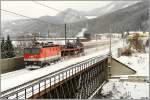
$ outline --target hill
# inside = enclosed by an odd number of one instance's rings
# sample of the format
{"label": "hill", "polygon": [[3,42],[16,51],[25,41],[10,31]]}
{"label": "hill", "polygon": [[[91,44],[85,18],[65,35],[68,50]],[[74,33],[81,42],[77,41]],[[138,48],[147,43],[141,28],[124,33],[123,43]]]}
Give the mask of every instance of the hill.
{"label": "hill", "polygon": [[[129,3],[124,4],[124,5],[122,8],[123,3],[120,3],[116,4],[118,8],[114,7],[113,8],[112,10],[107,12],[107,13],[100,15],[96,18],[92,19],[87,19],[84,14],[86,13],[82,13],[81,15],[81,12],[71,9],[67,9],[61,12],[55,16],[44,16],[37,18],[46,22],[48,23],[45,23],[35,20],[28,19],[12,21],[6,22],[2,24],[2,31],[4,34],[4,36],[8,34],[10,34],[10,36],[19,36],[30,35],[30,33],[35,32],[40,32],[42,36],[43,35],[47,36],[48,34],[48,29],[51,34],[57,34],[60,38],[60,36],[64,36],[64,23],[67,23],[67,36],[70,37],[74,36],[84,28],[86,28],[88,32],[92,34],[93,35],[96,33],[106,33],[111,31],[112,32],[123,32],[129,30],[129,31],[144,30],[148,29],[149,9],[149,5],[148,1],[141,1],[143,2],[132,3],[132,5]],[[105,8],[109,8],[111,5],[115,5],[113,4],[112,4]],[[96,12],[96,9],[92,10]],[[98,12],[100,10],[97,10],[97,14]]]}

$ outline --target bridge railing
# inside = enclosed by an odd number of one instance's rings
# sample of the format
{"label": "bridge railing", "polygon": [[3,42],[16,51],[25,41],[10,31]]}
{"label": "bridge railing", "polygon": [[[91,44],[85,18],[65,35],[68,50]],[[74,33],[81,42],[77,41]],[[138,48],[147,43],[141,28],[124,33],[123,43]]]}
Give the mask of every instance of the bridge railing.
{"label": "bridge railing", "polygon": [[104,55],[102,56],[97,56],[86,60],[82,62],[80,62],[59,70],[55,72],[51,73],[48,75],[43,76],[37,79],[35,79],[29,82],[25,83],[21,85],[8,90],[2,92],[1,94],[1,98],[8,99],[25,99],[31,97],[36,94],[41,92],[42,91],[46,91],[46,89],[56,85],[58,83],[68,78],[89,67],[92,65],[105,59],[109,56],[108,55]]}

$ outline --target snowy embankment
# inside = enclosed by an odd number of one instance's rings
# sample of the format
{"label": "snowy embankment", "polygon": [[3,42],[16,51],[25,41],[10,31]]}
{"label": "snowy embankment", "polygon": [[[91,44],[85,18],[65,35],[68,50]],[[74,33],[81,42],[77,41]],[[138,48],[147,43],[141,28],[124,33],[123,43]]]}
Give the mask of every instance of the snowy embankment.
{"label": "snowy embankment", "polygon": [[[120,58],[114,57],[118,60],[123,63],[127,65],[131,68],[135,70],[137,73],[133,75],[120,75],[120,79],[110,79],[108,83],[106,83],[102,89],[101,95],[102,94],[103,96],[101,97],[105,96],[105,98],[120,99],[148,99],[149,97],[149,50],[147,50],[147,53],[135,53],[130,57],[124,56],[118,57]],[[140,79],[138,79],[140,77],[146,77],[146,79],[142,79],[145,81],[141,81]],[[131,77],[134,78],[129,80],[128,80],[130,76]],[[135,77],[136,79],[134,79]]]}
{"label": "snowy embankment", "polygon": [[137,73],[134,75],[139,76],[149,76],[149,53],[136,53],[134,54],[130,57],[124,56],[120,56],[122,57],[116,58],[116,59],[127,65],[131,68],[134,69]]}

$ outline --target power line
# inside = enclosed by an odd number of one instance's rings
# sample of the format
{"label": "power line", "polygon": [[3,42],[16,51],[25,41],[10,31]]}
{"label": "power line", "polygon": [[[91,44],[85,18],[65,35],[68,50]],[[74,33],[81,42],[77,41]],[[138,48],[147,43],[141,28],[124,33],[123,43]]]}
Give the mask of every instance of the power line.
{"label": "power line", "polygon": [[57,9],[46,5],[38,2],[36,1],[32,1],[35,3],[48,8],[54,10],[58,12],[60,12],[62,11]]}
{"label": "power line", "polygon": [[[1,11],[8,12],[8,13],[11,13],[16,15],[21,16],[29,19],[36,20],[36,21],[39,21],[44,23],[50,24],[50,25],[53,24],[54,25],[53,23],[48,23],[48,22],[42,20],[40,20],[36,18],[33,18],[21,14],[19,14],[15,12],[9,11],[4,9],[0,9]],[[56,25],[56,24],[55,24]]]}
{"label": "power line", "polygon": [[[17,15],[27,18],[30,18],[31,20],[31,17],[30,17],[20,14],[10,11],[2,9],[0,9],[1,10],[5,12],[11,13]],[[33,19],[34,18],[32,18],[32,19]]]}
{"label": "power line", "polygon": [[[58,12],[61,12],[61,10],[56,9],[52,7],[45,5],[36,1],[31,0],[34,1],[32,2],[38,4],[47,8],[54,10]],[[66,43],[66,23],[65,25],[65,45]]]}
{"label": "power line", "polygon": [[[58,12],[60,12],[62,11],[57,9],[46,5],[33,0],[32,1],[32,2],[40,5],[48,8],[54,10]],[[71,15],[70,12],[69,15]]]}

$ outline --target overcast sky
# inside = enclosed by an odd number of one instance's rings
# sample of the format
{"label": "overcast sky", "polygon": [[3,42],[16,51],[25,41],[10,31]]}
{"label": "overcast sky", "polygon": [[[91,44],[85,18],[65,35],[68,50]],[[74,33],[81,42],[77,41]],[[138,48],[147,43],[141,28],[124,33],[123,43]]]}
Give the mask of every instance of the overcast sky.
{"label": "overcast sky", "polygon": [[[38,2],[47,6],[50,7],[57,9],[60,11],[62,11],[68,8],[70,8],[80,11],[87,11],[91,10],[95,8],[99,8],[107,5],[115,1],[1,1],[1,9],[7,10],[13,12],[24,15],[30,17],[34,18],[38,18],[38,17],[47,15],[52,16],[56,15],[58,12],[59,14],[59,12],[49,8],[43,6],[36,3],[34,2]],[[4,20],[10,20],[21,19],[19,18],[24,19],[24,17],[20,17],[20,16],[12,14],[7,12],[1,11],[1,18],[2,22]],[[115,3],[119,2],[121,1],[117,1]],[[122,1],[125,2],[127,1]]]}
{"label": "overcast sky", "polygon": [[[35,3],[32,1],[1,1],[1,7],[2,9],[18,13],[24,15],[34,18],[40,17],[41,16],[48,15],[53,16],[57,14],[58,12],[54,10],[48,8]],[[68,8],[70,8],[81,11],[88,11],[93,9],[96,8],[102,7],[112,2],[110,1],[38,1],[38,2],[46,5],[57,9],[62,11]],[[2,16],[1,17],[2,20],[8,20],[17,19],[24,18],[13,14],[11,14],[7,12],[1,11]]]}

